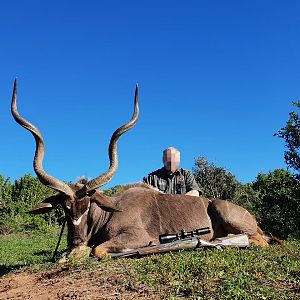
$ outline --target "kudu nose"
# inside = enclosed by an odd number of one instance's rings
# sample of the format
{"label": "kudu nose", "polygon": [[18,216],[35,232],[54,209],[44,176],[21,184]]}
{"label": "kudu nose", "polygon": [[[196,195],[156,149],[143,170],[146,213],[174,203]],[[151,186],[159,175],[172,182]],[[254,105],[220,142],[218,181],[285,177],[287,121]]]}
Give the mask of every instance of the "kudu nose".
{"label": "kudu nose", "polygon": [[74,247],[81,246],[81,245],[85,245],[86,244],[82,238],[74,238],[72,242]]}

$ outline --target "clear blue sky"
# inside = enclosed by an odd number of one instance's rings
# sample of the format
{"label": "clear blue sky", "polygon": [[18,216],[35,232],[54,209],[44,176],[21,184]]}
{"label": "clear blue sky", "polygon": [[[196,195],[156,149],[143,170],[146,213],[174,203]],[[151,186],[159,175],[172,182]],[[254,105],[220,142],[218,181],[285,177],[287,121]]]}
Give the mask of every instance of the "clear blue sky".
{"label": "clear blue sky", "polygon": [[107,149],[111,134],[115,129],[131,118],[135,83],[139,82],[140,94],[140,118],[135,128],[121,137],[118,148],[120,163],[116,176],[106,187],[138,181],[145,175],[162,166],[161,157],[162,150],[169,146],[174,146],[181,150],[181,166],[192,170],[195,158],[203,154],[209,161],[226,168],[244,183],[254,181],[258,173],[286,167],[283,159],[284,141],[272,135],[286,124],[289,112],[293,110],[292,101],[300,99],[300,1],[229,0],[153,1],[49,1],[0,1],[0,125],[1,138],[0,151],[0,174],[13,179],[19,178],[26,173],[34,174],[32,164],[35,146],[32,135],[15,123],[10,114],[10,103],[14,78],[18,77],[19,83],[18,96],[20,113],[42,131],[46,145],[44,168],[48,173],[64,181],[75,181],[78,176],[95,177],[109,168]]}

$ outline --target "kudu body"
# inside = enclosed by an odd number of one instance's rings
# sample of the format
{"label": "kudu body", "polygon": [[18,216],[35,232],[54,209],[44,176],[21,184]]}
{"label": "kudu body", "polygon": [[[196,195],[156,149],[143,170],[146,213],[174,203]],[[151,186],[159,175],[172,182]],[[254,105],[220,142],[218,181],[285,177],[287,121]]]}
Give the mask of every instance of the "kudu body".
{"label": "kudu body", "polygon": [[145,184],[139,184],[128,188],[115,197],[105,196],[98,188],[104,185],[112,178],[118,167],[117,142],[120,136],[135,125],[139,116],[138,97],[138,90],[136,86],[134,112],[131,121],[117,129],[112,136],[109,146],[109,152],[110,166],[108,170],[94,179],[70,186],[46,173],[43,168],[44,144],[41,134],[37,128],[19,115],[17,108],[17,87],[15,81],[11,107],[12,115],[19,124],[31,132],[35,138],[36,144],[36,151],[34,159],[34,170],[41,182],[51,188],[57,191],[57,193],[38,204],[33,208],[32,213],[47,213],[61,204],[66,216],[68,228],[68,243],[71,250],[85,244],[92,248],[94,255],[100,257],[108,253],[124,251],[159,243],[159,234],[179,232],[184,229],[188,231],[203,227],[212,227],[212,232],[203,236],[204,239],[211,240],[231,234],[246,233],[251,242],[263,247],[268,244],[257,224],[256,220],[247,210],[228,201],[215,199],[211,200],[203,197],[197,197],[182,195],[173,195],[161,194]]}

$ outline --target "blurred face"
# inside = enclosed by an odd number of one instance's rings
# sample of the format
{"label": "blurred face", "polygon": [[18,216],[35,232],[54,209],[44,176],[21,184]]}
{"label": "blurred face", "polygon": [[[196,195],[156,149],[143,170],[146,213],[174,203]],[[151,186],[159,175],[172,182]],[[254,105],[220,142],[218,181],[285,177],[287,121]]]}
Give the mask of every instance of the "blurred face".
{"label": "blurred face", "polygon": [[180,153],[173,149],[169,149],[171,150],[166,151],[163,156],[163,161],[165,169],[170,173],[173,173],[178,169],[180,161]]}

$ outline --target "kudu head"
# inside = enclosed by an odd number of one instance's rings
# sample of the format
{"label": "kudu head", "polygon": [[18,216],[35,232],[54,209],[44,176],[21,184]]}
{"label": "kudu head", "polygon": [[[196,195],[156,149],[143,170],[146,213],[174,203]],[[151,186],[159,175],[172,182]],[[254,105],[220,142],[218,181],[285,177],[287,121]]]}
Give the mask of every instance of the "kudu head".
{"label": "kudu head", "polygon": [[102,209],[108,211],[118,211],[118,209],[110,199],[106,197],[97,189],[110,181],[118,168],[117,141],[121,135],[133,127],[137,122],[139,113],[138,98],[138,86],[136,85],[134,101],[134,112],[130,121],[116,130],[112,135],[109,146],[109,155],[110,165],[109,169],[94,179],[73,185],[69,185],[58,179],[51,176],[44,171],[43,166],[43,161],[45,149],[43,138],[38,128],[20,116],[17,107],[17,80],[15,80],[14,85],[11,107],[12,114],[17,123],[32,133],[35,139],[36,147],[33,164],[34,170],[40,182],[58,192],[38,204],[32,209],[31,213],[38,214],[48,213],[59,205],[63,207],[66,217],[68,225],[68,242],[70,246],[76,246],[86,243],[87,231],[88,230],[87,217],[92,202],[94,202]]}

